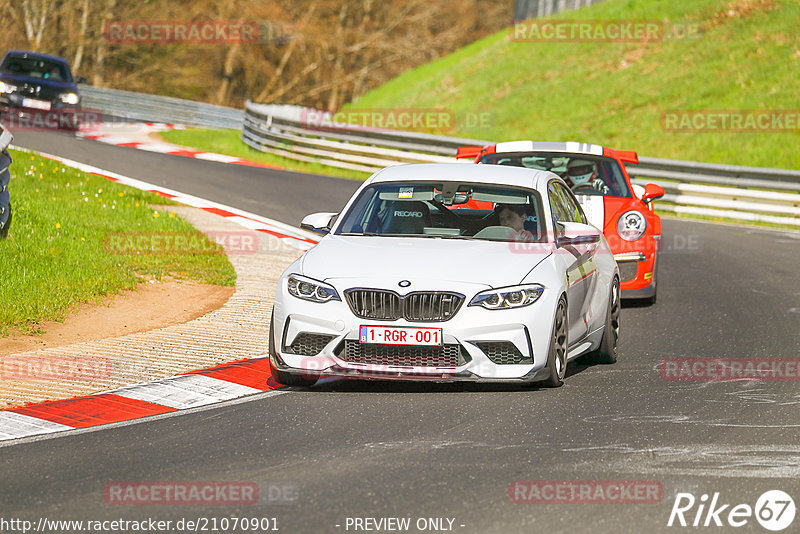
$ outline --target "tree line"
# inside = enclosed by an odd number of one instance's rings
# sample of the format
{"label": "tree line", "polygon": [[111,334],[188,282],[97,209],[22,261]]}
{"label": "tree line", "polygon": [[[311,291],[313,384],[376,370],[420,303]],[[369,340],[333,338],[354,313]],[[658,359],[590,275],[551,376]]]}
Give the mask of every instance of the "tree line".
{"label": "tree line", "polygon": [[179,97],[239,107],[248,99],[268,103],[296,104],[334,110],[404,71],[448,53],[510,24],[514,4],[509,0],[494,2],[475,0],[203,0],[0,0],[0,18],[5,24],[0,39],[0,51],[15,48],[61,55],[71,62],[74,72],[95,85]]}

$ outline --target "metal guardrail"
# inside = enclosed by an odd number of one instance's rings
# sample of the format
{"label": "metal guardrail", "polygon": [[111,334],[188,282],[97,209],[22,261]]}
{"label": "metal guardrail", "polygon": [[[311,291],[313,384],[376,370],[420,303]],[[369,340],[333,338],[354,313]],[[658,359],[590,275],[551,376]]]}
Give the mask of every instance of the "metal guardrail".
{"label": "metal guardrail", "polygon": [[330,120],[330,113],[294,106],[256,104],[248,101],[246,104],[242,138],[244,142],[256,149],[275,152],[291,145],[291,151],[297,159],[320,161],[314,157],[331,159],[330,165],[345,168],[369,172],[396,163],[453,161],[453,156],[459,146],[490,142],[420,133],[371,128],[341,127]]}
{"label": "metal guardrail", "polygon": [[692,182],[691,181],[741,187],[759,187],[795,191],[800,191],[800,171],[793,170],[740,166],[653,158],[640,156],[638,165],[627,167],[629,174],[636,176],[644,176]]}
{"label": "metal guardrail", "polygon": [[244,114],[242,110],[176,98],[159,96],[135,92],[103,88],[87,85],[80,85],[79,90],[82,97],[82,104],[84,108],[102,111],[104,115],[119,119],[143,122],[150,122],[154,121],[202,127],[241,129]]}
{"label": "metal guardrail", "polygon": [[[404,163],[435,162],[453,162],[457,147],[491,144],[487,141],[335,124],[329,113],[293,106],[264,105],[247,102],[242,127],[242,140],[251,147],[292,159],[367,172],[372,172],[382,167]],[[659,209],[683,213],[800,226],[800,171],[737,166],[641,157],[638,165],[625,165],[635,184],[656,183],[665,188],[666,194],[658,205]]]}
{"label": "metal guardrail", "polygon": [[549,16],[564,11],[575,10],[604,0],[515,0],[514,15],[514,20],[519,20]]}

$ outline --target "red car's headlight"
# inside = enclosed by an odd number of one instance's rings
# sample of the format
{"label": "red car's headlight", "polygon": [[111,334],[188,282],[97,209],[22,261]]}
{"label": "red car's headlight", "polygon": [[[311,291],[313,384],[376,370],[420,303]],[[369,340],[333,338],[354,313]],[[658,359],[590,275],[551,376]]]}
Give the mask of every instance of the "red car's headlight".
{"label": "red car's headlight", "polygon": [[617,225],[617,232],[621,238],[627,241],[634,241],[642,237],[646,231],[647,225],[645,217],[638,211],[633,210],[625,213],[619,218]]}

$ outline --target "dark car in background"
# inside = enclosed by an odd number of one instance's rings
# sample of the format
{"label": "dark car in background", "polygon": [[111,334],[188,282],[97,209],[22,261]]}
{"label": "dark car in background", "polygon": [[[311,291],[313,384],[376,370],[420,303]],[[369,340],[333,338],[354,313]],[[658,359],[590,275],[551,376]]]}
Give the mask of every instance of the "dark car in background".
{"label": "dark car in background", "polygon": [[10,170],[11,158],[7,149],[12,140],[12,134],[0,123],[0,239],[6,238],[11,222],[11,212],[10,195],[8,187],[10,179]]}
{"label": "dark car in background", "polygon": [[31,110],[75,109],[80,107],[81,98],[69,64],[64,58],[45,54],[24,51],[10,50],[5,55],[0,63],[0,106]]}

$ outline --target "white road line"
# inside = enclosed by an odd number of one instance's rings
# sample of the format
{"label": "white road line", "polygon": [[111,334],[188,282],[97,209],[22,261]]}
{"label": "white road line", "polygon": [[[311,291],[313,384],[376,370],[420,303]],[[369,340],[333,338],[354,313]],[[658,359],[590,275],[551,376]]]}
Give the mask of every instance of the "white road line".
{"label": "white road line", "polygon": [[[242,219],[256,221],[267,225],[261,228],[273,230],[291,237],[283,241],[300,250],[306,250],[319,240],[319,235],[302,230],[281,222],[229,206],[167,188],[159,186],[90,165],[50,154],[12,145],[13,149],[24,152],[33,153],[58,161],[66,165],[88,173],[94,173],[113,178],[124,185],[147,191],[157,191],[170,196],[176,201],[191,206],[201,208],[214,208],[229,212],[240,217],[227,217],[241,225]],[[309,243],[305,240],[310,240],[315,243]]]}
{"label": "white road line", "polygon": [[135,139],[126,137],[115,136],[107,135],[109,136],[104,135],[93,140],[95,140],[105,143],[116,145],[139,142]]}
{"label": "white road line", "polygon": [[[145,143],[147,144],[142,144],[136,147],[137,149],[142,150],[153,152],[164,153],[180,150],[180,148],[175,145],[164,144],[160,143]],[[102,141],[102,139],[97,139],[97,141]]]}
{"label": "white road line", "polygon": [[220,162],[225,163],[229,163],[240,160],[241,158],[220,154],[215,153],[203,152],[199,152],[193,156],[194,158],[204,160]]}

